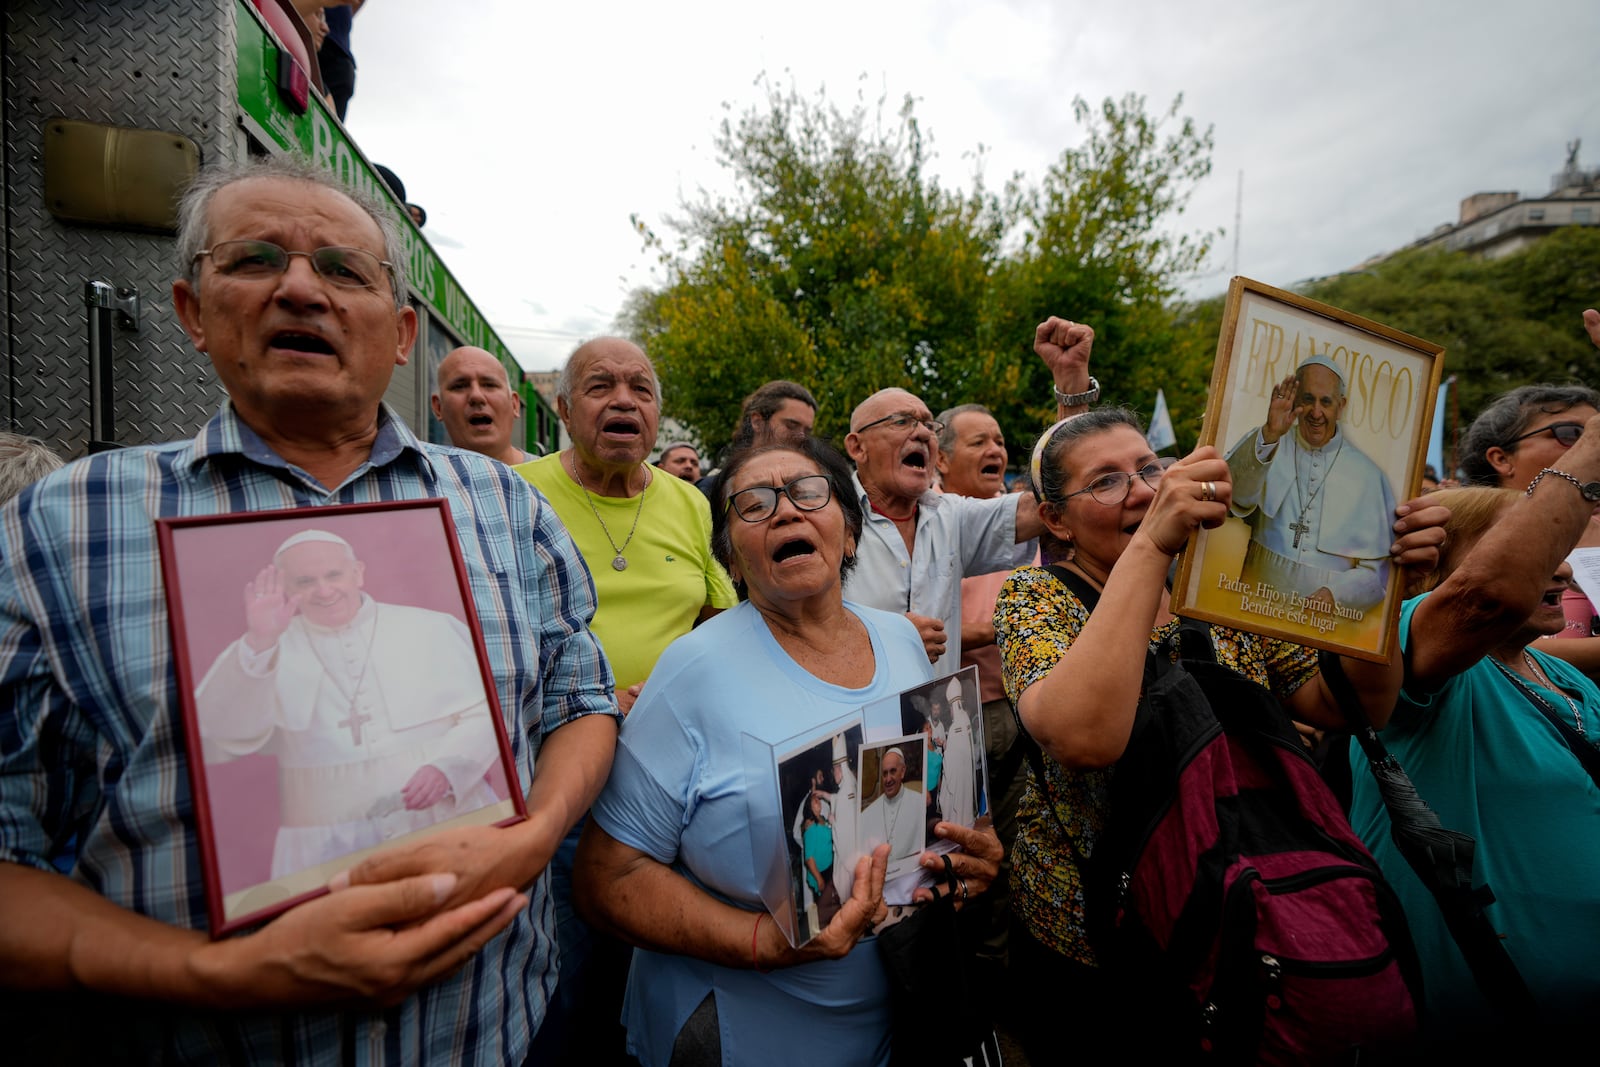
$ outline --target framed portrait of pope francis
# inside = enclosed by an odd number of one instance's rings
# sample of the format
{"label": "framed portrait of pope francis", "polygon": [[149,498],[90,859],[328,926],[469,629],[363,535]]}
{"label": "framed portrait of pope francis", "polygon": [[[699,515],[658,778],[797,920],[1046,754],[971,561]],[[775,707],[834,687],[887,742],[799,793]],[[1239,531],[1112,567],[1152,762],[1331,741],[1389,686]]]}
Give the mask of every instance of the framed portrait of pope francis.
{"label": "framed portrait of pope francis", "polygon": [[1401,572],[1390,560],[1396,505],[1415,496],[1420,485],[1443,364],[1443,347],[1341,309],[1237,276],[1230,284],[1200,444],[1215,446],[1229,464],[1228,517],[1217,529],[1195,531],[1182,557],[1173,592],[1173,612],[1373,661],[1389,659],[1393,619],[1401,604]]}
{"label": "framed portrait of pope francis", "polygon": [[190,778],[213,937],[253,925],[326,891],[329,880],[371,854],[456,827],[512,823],[527,816],[468,576],[445,500],[433,499],[158,520],[158,534],[178,674]]}

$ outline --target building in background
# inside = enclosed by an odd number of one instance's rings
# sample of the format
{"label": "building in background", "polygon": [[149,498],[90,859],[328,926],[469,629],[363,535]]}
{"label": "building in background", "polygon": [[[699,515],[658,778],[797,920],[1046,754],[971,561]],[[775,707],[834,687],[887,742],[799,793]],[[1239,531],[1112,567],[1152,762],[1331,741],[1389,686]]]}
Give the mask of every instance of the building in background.
{"label": "building in background", "polygon": [[[1565,167],[1551,178],[1551,192],[1545,196],[1525,199],[1517,192],[1480,192],[1461,200],[1458,223],[1443,225],[1405,248],[1431,248],[1475,253],[1494,260],[1522,250],[1560,227],[1572,225],[1600,226],[1600,168],[1583,168],[1578,161],[1580,140],[1568,143]],[[1387,258],[1390,252],[1373,260]]]}

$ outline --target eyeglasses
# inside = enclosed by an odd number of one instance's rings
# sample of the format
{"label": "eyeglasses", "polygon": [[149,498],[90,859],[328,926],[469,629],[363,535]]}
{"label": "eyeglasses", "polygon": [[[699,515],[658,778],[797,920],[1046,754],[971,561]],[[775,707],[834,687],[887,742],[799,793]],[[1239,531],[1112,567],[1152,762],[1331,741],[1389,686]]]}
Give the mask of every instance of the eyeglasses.
{"label": "eyeglasses", "polygon": [[897,430],[906,431],[917,425],[924,427],[936,436],[944,427],[943,423],[934,419],[921,419],[907,413],[898,413],[883,417],[863,425],[853,432],[861,433],[875,426],[886,423]]}
{"label": "eyeglasses", "polygon": [[1533,436],[1549,432],[1563,448],[1571,448],[1581,437],[1585,427],[1582,422],[1564,421],[1547,425],[1524,433],[1507,441],[1503,447],[1511,445]]}
{"label": "eyeglasses", "polygon": [[1063,499],[1068,499],[1088,493],[1099,504],[1110,506],[1120,505],[1129,495],[1134,477],[1140,478],[1152,489],[1156,489],[1164,474],[1177,460],[1172,457],[1164,457],[1133,472],[1112,472],[1099,476],[1082,489],[1068,494]]}
{"label": "eyeglasses", "polygon": [[256,240],[236,240],[223,242],[196,253],[194,259],[209,255],[216,270],[226,276],[253,279],[275,278],[287,272],[291,257],[302,256],[307,258],[318,275],[333,285],[349,289],[374,289],[386,270],[392,270],[392,264],[362,249],[338,246],[325,246],[310,252],[289,251],[271,242]]}
{"label": "eyeglasses", "polygon": [[799,511],[816,511],[826,506],[832,498],[832,483],[826,475],[803,475],[782,486],[756,486],[737,491],[729,497],[728,506],[743,520],[752,524],[771,517],[777,509],[779,494],[784,494]]}

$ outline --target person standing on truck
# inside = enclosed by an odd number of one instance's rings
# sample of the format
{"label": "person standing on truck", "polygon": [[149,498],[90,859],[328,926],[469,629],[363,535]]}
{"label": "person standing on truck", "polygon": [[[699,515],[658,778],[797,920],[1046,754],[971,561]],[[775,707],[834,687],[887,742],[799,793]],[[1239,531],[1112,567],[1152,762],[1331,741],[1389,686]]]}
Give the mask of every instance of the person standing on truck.
{"label": "person standing on truck", "polygon": [[364,0],[341,0],[328,6],[324,13],[328,27],[327,37],[318,50],[318,61],[323,76],[324,86],[342,123],[345,119],[349,101],[353,97],[356,81],[356,64],[350,40],[354,15],[362,6]]}
{"label": "person standing on truck", "polygon": [[[304,161],[285,158],[202,171],[183,198],[177,244],[184,273],[173,285],[177,314],[196,349],[208,355],[230,399],[192,441],[93,454],[31,486],[0,510],[0,901],[0,987],[92,996],[62,1004],[61,1027],[93,1010],[84,1061],[521,1064],[556,984],[556,953],[545,865],[568,828],[592,803],[609,771],[618,731],[610,671],[589,626],[595,602],[582,560],[548,503],[507,467],[476,455],[421,442],[380,402],[395,366],[406,364],[418,321],[406,302],[401,238],[383,207]],[[530,818],[513,826],[452,829],[365,861],[332,880],[330,890],[242,937],[209,940],[195,800],[187,783],[178,679],[153,518],[435,497],[448,499]],[[69,878],[51,870],[51,857],[76,832],[80,857]]]}

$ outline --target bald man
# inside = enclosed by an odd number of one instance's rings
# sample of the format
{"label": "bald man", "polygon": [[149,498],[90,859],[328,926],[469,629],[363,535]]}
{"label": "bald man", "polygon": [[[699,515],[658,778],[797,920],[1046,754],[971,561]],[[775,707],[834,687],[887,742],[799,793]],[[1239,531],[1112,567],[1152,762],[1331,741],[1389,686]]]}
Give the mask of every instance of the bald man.
{"label": "bald man", "polygon": [[[961,654],[961,579],[1030,563],[1036,549],[1033,540],[1044,529],[1031,495],[1018,493],[986,500],[936,492],[931,486],[939,453],[937,436],[942,427],[920,398],[902,388],[880,389],[859,404],[852,415],[845,448],[856,467],[855,486],[866,520],[858,543],[857,564],[845,581],[844,596],[852,602],[905,614],[917,626],[936,676],[957,671]],[[1079,412],[1099,398],[1099,385],[1087,372],[1095,332],[1088,325],[1052,316],[1036,328],[1034,350],[1051,372],[1058,418]]]}
{"label": "bald man", "polygon": [[482,348],[464,346],[452,350],[440,364],[431,403],[433,414],[443,423],[453,446],[477,452],[510,465],[519,464],[534,458],[512,443],[516,420],[522,413],[521,398],[511,386],[506,370],[496,357]]}

